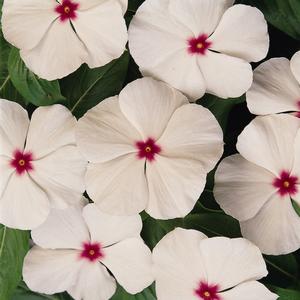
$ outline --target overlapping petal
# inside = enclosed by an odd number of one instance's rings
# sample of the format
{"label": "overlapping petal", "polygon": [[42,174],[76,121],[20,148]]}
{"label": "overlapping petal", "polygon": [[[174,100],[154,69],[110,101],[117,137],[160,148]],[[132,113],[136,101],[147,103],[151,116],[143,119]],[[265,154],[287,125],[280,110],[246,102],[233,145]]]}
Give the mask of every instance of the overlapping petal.
{"label": "overlapping petal", "polygon": [[299,51],[295,53],[291,59],[290,66],[293,74],[297,80],[300,85],[300,55],[300,51]]}

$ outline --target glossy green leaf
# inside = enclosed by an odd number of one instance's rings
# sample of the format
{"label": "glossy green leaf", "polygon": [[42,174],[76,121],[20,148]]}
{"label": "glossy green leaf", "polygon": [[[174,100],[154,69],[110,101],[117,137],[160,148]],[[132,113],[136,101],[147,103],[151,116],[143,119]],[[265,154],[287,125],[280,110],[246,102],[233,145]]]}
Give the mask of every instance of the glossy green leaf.
{"label": "glossy green leaf", "polygon": [[299,300],[300,298],[300,291],[296,290],[289,289],[285,289],[277,287],[270,287],[270,288],[272,291],[273,292],[279,296],[279,299],[277,300]]}
{"label": "glossy green leaf", "polygon": [[132,295],[126,292],[122,287],[118,286],[118,288],[116,292],[112,298],[109,300],[156,300],[155,292],[154,289],[154,285],[151,286],[140,293],[136,294],[137,295]]}

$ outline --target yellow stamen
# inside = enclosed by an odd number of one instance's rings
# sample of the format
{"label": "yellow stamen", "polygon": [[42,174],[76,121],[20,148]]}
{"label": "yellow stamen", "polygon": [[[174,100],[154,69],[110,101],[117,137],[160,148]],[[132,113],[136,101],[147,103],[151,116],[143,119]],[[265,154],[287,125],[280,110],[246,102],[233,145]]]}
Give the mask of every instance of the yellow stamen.
{"label": "yellow stamen", "polygon": [[67,14],[71,13],[70,12],[70,7],[66,6],[64,9],[64,12]]}
{"label": "yellow stamen", "polygon": [[201,42],[196,45],[196,46],[198,49],[202,49],[204,47],[203,42],[202,44]]}
{"label": "yellow stamen", "polygon": [[208,298],[209,297],[211,296],[209,292],[207,290],[205,293],[204,291],[204,296]]}
{"label": "yellow stamen", "polygon": [[289,188],[290,187],[290,183],[288,181],[284,181],[283,185],[285,188]]}
{"label": "yellow stamen", "polygon": [[18,162],[20,166],[24,166],[25,164],[25,160],[21,159],[22,160],[18,160],[20,161]]}
{"label": "yellow stamen", "polygon": [[90,256],[92,256],[96,253],[95,252],[94,250],[90,250],[89,253]]}
{"label": "yellow stamen", "polygon": [[148,153],[152,151],[151,147],[149,146],[148,145],[145,149],[146,152]]}

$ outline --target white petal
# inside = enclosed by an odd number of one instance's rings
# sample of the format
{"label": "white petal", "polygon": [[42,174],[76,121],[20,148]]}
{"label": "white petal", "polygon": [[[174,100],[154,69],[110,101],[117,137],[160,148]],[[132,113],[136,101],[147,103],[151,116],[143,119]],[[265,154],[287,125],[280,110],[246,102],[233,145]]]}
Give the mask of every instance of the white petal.
{"label": "white petal", "polygon": [[70,295],[76,300],[106,300],[110,299],[116,290],[116,284],[114,279],[107,271],[104,266],[98,263],[92,263],[86,262],[81,269],[78,277],[76,283],[67,290]]}
{"label": "white petal", "polygon": [[206,181],[206,177],[207,173],[201,162],[191,159],[173,157],[169,158],[161,155],[157,155],[152,163],[147,163],[146,172],[149,189],[149,200],[146,212],[156,219],[168,219],[182,217],[186,216],[193,208],[204,188]]}
{"label": "white petal", "polygon": [[16,173],[11,176],[6,188],[1,197],[0,202],[0,223],[1,223],[9,227],[26,230],[35,228],[45,221],[49,213],[50,209],[49,201],[44,191],[31,179],[27,173],[20,175]]}
{"label": "white petal", "polygon": [[253,74],[252,69],[250,64],[243,60],[235,57],[230,56],[220,53],[216,53],[208,50],[204,56],[198,57],[198,62],[201,70],[204,77],[207,88],[207,92],[222,98],[232,98],[239,97],[249,89],[252,83],[253,78]]}
{"label": "white petal", "polygon": [[[300,184],[300,155],[299,157],[300,149],[300,129],[299,129],[296,136],[295,141],[294,156],[294,160],[292,173],[293,175],[298,177]],[[299,188],[299,192],[300,194],[300,190]]]}
{"label": "white petal", "polygon": [[23,278],[26,284],[32,291],[48,294],[63,292],[74,284],[78,275],[79,270],[82,264],[78,257],[80,253],[76,250],[47,250],[34,246],[28,253],[25,258],[23,268]]}
{"label": "white petal", "polygon": [[147,246],[146,246],[141,238],[130,238],[115,244],[109,247],[104,249],[105,255],[101,261],[113,274],[120,285],[129,293],[134,294],[140,292],[152,283],[154,279],[152,272],[152,257],[151,252]]}
{"label": "white petal", "polygon": [[51,203],[51,206],[55,208],[65,208],[69,205],[76,204],[80,199],[85,189],[84,180],[86,169],[86,163],[80,155],[76,146],[70,146],[62,147],[41,159],[34,161],[34,170],[31,174],[32,178],[41,186],[46,193]]}
{"label": "white petal", "polygon": [[241,284],[234,288],[230,290],[220,293],[220,297],[224,300],[241,300],[239,299],[248,300],[258,299],[265,300],[275,300],[279,297],[275,294],[270,292],[265,286],[258,282],[254,281],[250,281]]}
{"label": "white petal", "polygon": [[261,11],[254,7],[239,4],[241,5],[235,5],[227,10],[224,14],[216,30],[209,39],[213,44],[209,47],[214,50],[225,54],[243,59],[249,62],[256,62],[261,60],[266,57],[269,47],[269,39],[267,23]]}
{"label": "white petal", "polygon": [[262,115],[291,111],[295,111],[299,110],[297,102],[300,96],[300,88],[299,84],[295,79],[291,71],[289,59],[284,58],[273,58],[259,65],[254,72],[254,79],[253,84],[246,95],[248,108],[253,114]]}
{"label": "white petal", "polygon": [[145,140],[151,137],[156,140],[161,136],[166,127],[169,120],[176,109],[184,104],[188,103],[187,98],[174,89],[162,82],[159,82],[150,78],[142,78],[144,79],[139,79],[129,84],[121,91],[119,99],[120,103],[120,109],[126,117],[137,129]]}
{"label": "white petal", "polygon": [[43,38],[35,48],[29,50],[21,49],[20,55],[28,68],[40,77],[49,81],[64,77],[75,71],[83,62],[87,60],[88,54],[83,44],[73,30],[69,22],[61,22],[60,20],[56,20],[47,31]]}
{"label": "white petal", "polygon": [[293,74],[297,80],[299,84],[300,82],[300,51],[299,51],[295,53],[291,59],[290,66],[293,73]]}
{"label": "white petal", "polygon": [[121,156],[130,153],[138,152],[134,144],[143,138],[141,136],[137,131],[124,116],[120,109],[119,104],[118,97],[112,97],[103,101],[98,105],[89,110],[78,122],[76,130],[76,135],[77,143],[81,151],[86,158],[88,160],[94,163],[99,162],[104,162]]}
{"label": "white petal", "polygon": [[300,121],[298,118],[288,115],[269,115],[271,116],[258,117],[251,122],[238,137],[237,148],[242,156],[251,162],[269,170],[278,176],[283,171],[291,171],[293,163],[294,151],[294,146],[296,134],[300,126]]}
{"label": "white petal", "polygon": [[[90,9],[96,6],[101,5],[108,0],[82,0],[84,1],[80,1],[80,5],[78,9],[80,11]],[[128,0],[112,0],[116,2],[117,2],[121,5],[123,13],[124,15],[127,9],[128,4]]]}
{"label": "white petal", "polygon": [[226,10],[232,5],[234,1],[230,0],[220,0],[216,1],[204,0],[188,0],[184,1],[180,0],[173,0],[169,2],[169,13],[173,15],[175,19],[182,23],[193,32],[196,37],[200,34],[205,34],[208,36],[214,31],[218,24],[222,16]]}
{"label": "white petal", "polygon": [[89,204],[84,208],[83,212],[83,216],[88,227],[91,236],[91,240],[95,242],[100,242],[102,246],[106,247],[119,242],[123,240],[128,238],[139,237],[142,229],[142,223],[141,218],[138,214],[131,216],[115,216],[106,214],[100,211],[98,207],[94,204]]}
{"label": "white petal", "polygon": [[260,211],[254,218],[244,222],[241,222],[241,228],[243,236],[256,244],[260,248],[263,253],[273,255],[278,255],[290,253],[300,248],[300,221],[299,217],[292,206],[289,196],[283,198],[279,195],[275,195],[272,199],[268,201]]}
{"label": "white petal", "polygon": [[52,105],[54,106],[42,107],[37,108],[32,115],[26,143],[26,151],[30,151],[33,152],[34,159],[39,159],[66,145],[75,145],[75,133],[76,119],[67,108],[61,105]]}
{"label": "white petal", "polygon": [[199,249],[200,242],[207,237],[200,232],[195,230],[186,230],[181,228],[177,228],[169,233],[157,244],[153,250],[154,273],[156,282],[156,293],[159,300],[181,300],[183,299],[190,300],[195,300],[195,292],[201,280],[206,280],[206,273]]}
{"label": "white petal", "polygon": [[25,141],[29,124],[29,120],[27,112],[17,103],[2,99],[0,99],[0,138],[1,144],[0,151],[0,155],[4,155],[9,157],[13,157],[13,153],[16,149],[21,151],[24,149]]}
{"label": "white petal", "polygon": [[121,56],[125,49],[125,46],[127,42],[127,30],[121,7],[119,1],[106,1],[85,11],[77,10],[77,18],[71,21],[80,40],[84,43],[89,55],[86,61],[90,68],[100,67]]}
{"label": "white petal", "polygon": [[254,217],[262,207],[277,191],[272,184],[275,178],[275,176],[267,170],[249,162],[241,156],[237,154],[226,158],[219,165],[215,175],[214,195],[216,200],[225,212],[241,221],[243,221]]}
{"label": "white petal", "polygon": [[0,177],[0,199],[7,186],[8,183],[12,175],[15,171],[15,169],[10,166],[11,159],[5,156],[1,155],[0,156],[0,168],[1,172]]}
{"label": "white petal", "polygon": [[203,166],[208,172],[213,169],[218,161],[221,157],[223,152],[223,132],[217,120],[209,110],[199,105],[189,104],[190,105],[185,105],[177,109],[171,118],[162,136],[157,143],[161,146],[162,150],[161,154],[168,157],[176,157],[194,159],[201,162]]}
{"label": "white petal", "polygon": [[220,290],[225,290],[245,281],[261,279],[268,274],[265,262],[259,249],[253,244],[247,240],[242,238],[232,239],[221,237],[216,237],[201,241],[200,246],[200,253],[205,265],[205,269],[207,273],[207,279],[209,284],[217,284]]}
{"label": "white petal", "polygon": [[89,164],[88,167],[85,181],[87,191],[92,200],[96,203],[101,210],[110,214],[117,215],[133,215],[140,212],[145,209],[148,198],[148,191],[147,184],[144,172],[144,160],[137,159],[136,154],[129,154],[105,163],[93,164]]}
{"label": "white petal", "polygon": [[29,50],[35,47],[42,39],[53,22],[59,16],[55,11],[55,7],[59,4],[54,0],[49,1],[41,0],[28,0],[24,1],[14,0],[5,0],[3,4],[2,13],[2,21],[1,19],[3,34],[5,39],[16,47]]}
{"label": "white petal", "polygon": [[82,244],[90,240],[89,232],[84,220],[82,216],[82,205],[76,205],[68,208],[64,210],[52,209],[46,221],[42,225],[37,228],[32,230],[31,235],[34,242],[41,247],[50,249],[71,249],[82,249]]}

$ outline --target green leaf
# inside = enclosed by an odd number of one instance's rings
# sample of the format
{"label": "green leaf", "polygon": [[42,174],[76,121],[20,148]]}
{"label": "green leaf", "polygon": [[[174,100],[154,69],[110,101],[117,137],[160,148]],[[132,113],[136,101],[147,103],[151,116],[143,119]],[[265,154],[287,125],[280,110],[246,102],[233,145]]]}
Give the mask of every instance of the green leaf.
{"label": "green leaf", "polygon": [[272,291],[273,292],[279,296],[279,300],[299,300],[300,298],[300,291],[293,290],[289,289],[285,289],[271,286],[270,288]]}
{"label": "green leaf", "polygon": [[21,280],[21,276],[24,257],[29,249],[29,233],[25,231],[16,230],[0,225],[0,300],[6,300],[10,299],[20,280]]}
{"label": "green leaf", "polygon": [[154,289],[154,285],[151,286],[140,293],[134,295],[129,294],[121,287],[119,285],[117,291],[111,299],[112,300],[156,300],[155,292]]}
{"label": "green leaf", "polygon": [[63,93],[68,100],[68,106],[76,117],[81,117],[85,112],[99,103],[106,98],[119,94],[122,88],[127,72],[129,58],[129,54],[126,50],[121,57],[102,67],[101,68],[89,69],[87,65],[84,65],[77,71],[61,81]]}
{"label": "green leaf", "polygon": [[300,215],[300,207],[297,202],[292,199],[291,202],[292,200],[292,205],[294,209],[298,215],[299,217]]}
{"label": "green leaf", "polygon": [[65,99],[61,94],[59,83],[58,81],[49,81],[41,79],[28,69],[20,57],[18,49],[12,48],[9,55],[8,64],[8,69],[11,80],[13,84],[18,91],[24,98],[28,102],[33,104],[37,106],[42,106],[51,105],[57,103],[63,103]]}

